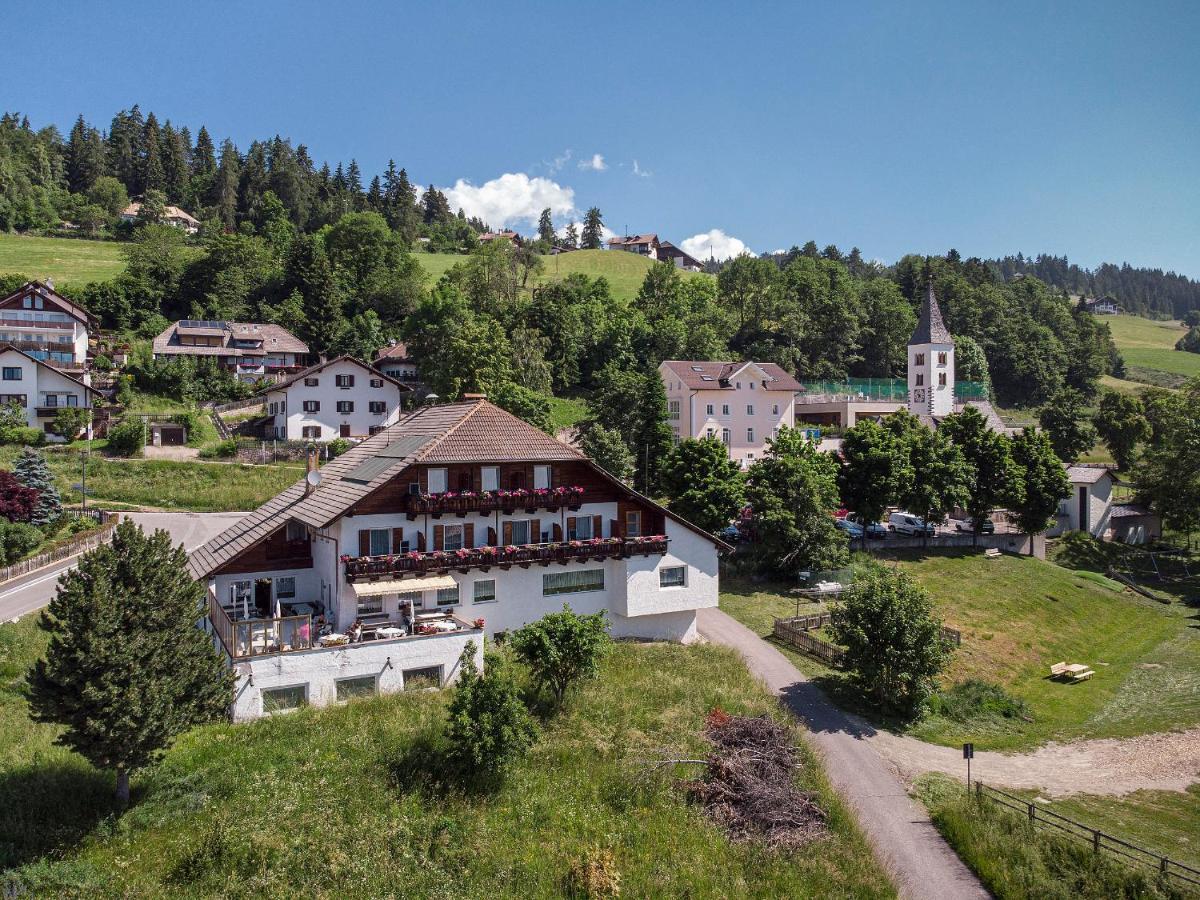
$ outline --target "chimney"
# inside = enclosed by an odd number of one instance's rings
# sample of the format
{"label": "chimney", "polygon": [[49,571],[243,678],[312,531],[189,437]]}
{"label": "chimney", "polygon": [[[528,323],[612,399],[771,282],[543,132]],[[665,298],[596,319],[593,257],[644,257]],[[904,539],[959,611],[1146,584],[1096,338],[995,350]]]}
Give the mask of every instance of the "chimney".
{"label": "chimney", "polygon": [[305,483],[305,495],[306,497],[312,494],[320,483],[319,462],[318,450],[315,444],[310,444],[307,450],[307,457]]}

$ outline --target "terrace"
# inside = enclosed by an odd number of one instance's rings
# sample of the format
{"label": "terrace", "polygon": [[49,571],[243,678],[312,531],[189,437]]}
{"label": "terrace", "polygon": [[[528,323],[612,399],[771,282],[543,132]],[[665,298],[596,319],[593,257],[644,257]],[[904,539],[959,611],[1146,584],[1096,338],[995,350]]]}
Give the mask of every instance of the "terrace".
{"label": "terrace", "polygon": [[406,512],[409,519],[425,513],[439,518],[444,513],[453,513],[461,517],[470,512],[477,512],[484,515],[499,511],[509,515],[519,508],[532,513],[539,509],[554,511],[564,508],[577,511],[583,503],[584,489],[576,486],[555,488],[521,489],[486,491],[450,491],[433,494],[410,494],[407,498]]}
{"label": "terrace", "polygon": [[471,569],[487,570],[494,566],[506,570],[515,565],[526,568],[534,564],[546,566],[555,563],[565,565],[571,562],[599,561],[667,553],[669,539],[664,535],[626,538],[600,538],[591,540],[509,546],[488,546],[451,551],[413,552],[397,555],[342,557],[348,582],[390,576],[446,574],[454,570],[465,573]]}

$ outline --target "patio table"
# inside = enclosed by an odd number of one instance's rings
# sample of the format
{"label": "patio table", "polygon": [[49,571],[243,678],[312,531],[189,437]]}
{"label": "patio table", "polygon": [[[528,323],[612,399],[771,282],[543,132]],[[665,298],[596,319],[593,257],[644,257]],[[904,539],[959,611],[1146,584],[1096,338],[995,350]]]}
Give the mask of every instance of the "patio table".
{"label": "patio table", "polygon": [[405,635],[406,631],[402,628],[394,626],[386,626],[376,629],[376,634],[378,638],[383,639],[400,637]]}
{"label": "patio table", "polygon": [[331,633],[320,638],[321,645],[326,647],[346,644],[350,641],[347,635],[336,633]]}

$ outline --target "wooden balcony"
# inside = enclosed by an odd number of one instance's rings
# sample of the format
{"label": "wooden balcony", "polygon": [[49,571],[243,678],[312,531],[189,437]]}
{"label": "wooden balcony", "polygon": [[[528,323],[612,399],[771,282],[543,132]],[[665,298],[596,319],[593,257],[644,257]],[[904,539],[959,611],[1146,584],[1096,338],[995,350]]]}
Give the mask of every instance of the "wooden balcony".
{"label": "wooden balcony", "polygon": [[535,564],[545,566],[575,562],[600,561],[667,553],[669,539],[663,535],[633,538],[613,538],[501,547],[489,546],[451,551],[417,552],[394,555],[362,557],[343,557],[347,580],[351,582],[387,577],[419,576],[429,574],[446,574],[453,571],[465,573],[473,569],[488,570],[494,566],[505,571],[515,565],[526,569]]}
{"label": "wooden balcony", "polygon": [[555,511],[564,508],[577,511],[583,503],[585,491],[580,487],[560,487],[551,489],[478,491],[452,491],[435,494],[408,494],[406,502],[406,513],[410,520],[420,515],[428,514],[436,518],[444,514],[454,514],[460,517],[472,512],[487,515],[498,511],[509,515],[519,510],[532,513],[540,509]]}

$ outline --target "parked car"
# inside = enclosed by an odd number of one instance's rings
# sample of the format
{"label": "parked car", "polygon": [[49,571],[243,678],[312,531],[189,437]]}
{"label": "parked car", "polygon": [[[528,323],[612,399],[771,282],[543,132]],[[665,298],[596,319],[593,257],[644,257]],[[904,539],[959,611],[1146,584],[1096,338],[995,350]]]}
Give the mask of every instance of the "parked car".
{"label": "parked car", "polygon": [[[964,532],[973,532],[974,520],[970,517],[955,521],[955,527],[957,531]],[[985,534],[995,534],[995,526],[991,519],[986,519],[981,523],[980,533]]]}
{"label": "parked car", "polygon": [[888,529],[900,535],[913,536],[933,536],[936,532],[935,526],[926,523],[922,518],[902,511],[893,513],[889,516]]}
{"label": "parked car", "polygon": [[[888,528],[879,522],[870,522],[865,524],[866,536],[869,538],[884,539],[888,532]],[[860,516],[856,514],[850,514],[846,516],[846,520],[855,525],[861,530],[864,526]]]}
{"label": "parked car", "polygon": [[835,518],[835,525],[838,529],[847,533],[852,540],[860,540],[863,536],[863,528],[855,522],[851,521],[849,517]]}

